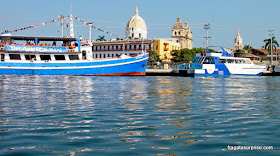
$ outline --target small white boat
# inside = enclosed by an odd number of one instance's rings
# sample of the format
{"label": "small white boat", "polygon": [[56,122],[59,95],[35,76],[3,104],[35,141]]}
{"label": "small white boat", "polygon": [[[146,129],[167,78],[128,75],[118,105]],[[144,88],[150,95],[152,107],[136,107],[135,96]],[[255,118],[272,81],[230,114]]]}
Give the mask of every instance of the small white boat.
{"label": "small white boat", "polygon": [[180,73],[187,73],[188,76],[228,76],[235,75],[256,76],[261,76],[266,70],[267,72],[267,67],[265,66],[261,66],[253,64],[251,60],[248,58],[244,58],[234,57],[230,55],[222,48],[222,52],[209,52],[205,54],[196,53],[196,57],[192,57],[192,64],[191,64],[187,66],[182,66],[180,70]]}

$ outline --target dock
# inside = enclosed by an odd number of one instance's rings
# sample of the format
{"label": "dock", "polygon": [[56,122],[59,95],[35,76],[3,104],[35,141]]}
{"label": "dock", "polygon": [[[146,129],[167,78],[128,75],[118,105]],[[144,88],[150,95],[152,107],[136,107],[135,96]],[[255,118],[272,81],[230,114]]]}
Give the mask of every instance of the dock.
{"label": "dock", "polygon": [[146,69],[146,76],[179,76],[179,70],[167,69]]}

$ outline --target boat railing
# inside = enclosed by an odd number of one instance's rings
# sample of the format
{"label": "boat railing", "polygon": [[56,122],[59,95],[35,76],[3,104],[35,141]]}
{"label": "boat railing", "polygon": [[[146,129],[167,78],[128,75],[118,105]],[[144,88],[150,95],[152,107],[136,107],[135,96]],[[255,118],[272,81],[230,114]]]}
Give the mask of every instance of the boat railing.
{"label": "boat railing", "polygon": [[207,56],[203,56],[198,59],[198,64],[202,64],[206,57]]}
{"label": "boat railing", "polygon": [[[66,47],[67,49],[66,48],[67,52],[77,52],[75,47],[71,47],[73,46],[69,47]],[[5,50],[5,45],[0,45],[0,51],[5,51],[6,49]]]}

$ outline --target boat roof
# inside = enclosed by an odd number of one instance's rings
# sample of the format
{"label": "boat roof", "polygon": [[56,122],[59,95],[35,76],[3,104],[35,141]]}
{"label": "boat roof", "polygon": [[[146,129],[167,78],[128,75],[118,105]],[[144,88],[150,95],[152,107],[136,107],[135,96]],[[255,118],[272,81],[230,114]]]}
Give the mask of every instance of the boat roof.
{"label": "boat roof", "polygon": [[2,36],[4,35],[0,36],[1,41],[2,39],[19,40],[34,41],[35,41],[36,38],[39,41],[77,41],[77,39],[76,38],[68,37],[50,37],[34,36]]}

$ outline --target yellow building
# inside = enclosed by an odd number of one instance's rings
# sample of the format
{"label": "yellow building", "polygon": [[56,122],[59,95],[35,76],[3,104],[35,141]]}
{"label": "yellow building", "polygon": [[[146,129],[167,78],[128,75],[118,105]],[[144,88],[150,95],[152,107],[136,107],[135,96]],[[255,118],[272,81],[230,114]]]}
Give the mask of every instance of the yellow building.
{"label": "yellow building", "polygon": [[159,55],[161,60],[164,62],[171,62],[172,57],[171,52],[174,50],[180,50],[180,45],[181,47],[180,43],[174,42],[172,42],[172,39],[154,39],[154,51]]}

